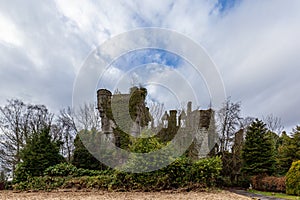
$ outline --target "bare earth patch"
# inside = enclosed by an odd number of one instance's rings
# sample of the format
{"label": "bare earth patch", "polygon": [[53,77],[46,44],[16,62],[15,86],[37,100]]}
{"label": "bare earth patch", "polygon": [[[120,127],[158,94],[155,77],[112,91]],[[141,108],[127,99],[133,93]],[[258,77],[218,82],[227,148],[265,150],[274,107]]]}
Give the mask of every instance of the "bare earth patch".
{"label": "bare earth patch", "polygon": [[178,192],[174,191],[156,192],[117,192],[95,191],[91,191],[87,192],[81,191],[70,191],[66,192],[62,191],[42,192],[22,192],[18,193],[11,191],[0,191],[0,199],[3,200],[51,200],[77,200],[81,199],[88,200],[109,200],[113,199],[120,200],[134,200],[138,199],[149,200],[155,199],[164,200],[184,200],[188,199],[193,200],[205,200],[203,199],[212,200],[229,200],[234,199],[247,200],[252,199],[227,191],[200,192]]}

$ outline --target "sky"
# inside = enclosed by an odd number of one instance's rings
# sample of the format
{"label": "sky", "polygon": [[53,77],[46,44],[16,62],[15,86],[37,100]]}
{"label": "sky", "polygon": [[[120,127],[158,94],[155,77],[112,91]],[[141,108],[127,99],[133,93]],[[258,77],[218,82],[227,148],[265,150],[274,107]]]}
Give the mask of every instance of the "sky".
{"label": "sky", "polygon": [[[223,82],[226,94],[233,102],[241,101],[243,116],[262,117],[271,114],[280,117],[287,132],[300,123],[300,61],[299,57],[300,47],[300,0],[274,0],[270,1],[252,0],[169,0],[161,1],[145,0],[119,1],[115,0],[57,1],[7,1],[1,0],[0,11],[0,105],[4,105],[7,99],[18,98],[30,103],[47,105],[53,113],[72,104],[72,97],[74,85],[77,77],[90,54],[100,45],[117,36],[132,30],[149,27],[155,27],[170,30],[184,35],[194,41],[202,47],[215,65]],[[122,93],[126,93],[129,86],[136,84],[143,84],[147,87],[150,100],[157,101],[165,103],[167,108],[173,107],[178,108],[188,101],[190,96],[186,91],[190,91],[191,87],[198,93],[201,98],[193,107],[207,108],[210,104],[210,92],[203,77],[195,76],[190,63],[181,56],[161,49],[140,49],[117,57],[108,70],[99,86],[113,90],[118,88]],[[190,80],[191,85],[185,83]],[[159,84],[146,84],[152,82]]]}

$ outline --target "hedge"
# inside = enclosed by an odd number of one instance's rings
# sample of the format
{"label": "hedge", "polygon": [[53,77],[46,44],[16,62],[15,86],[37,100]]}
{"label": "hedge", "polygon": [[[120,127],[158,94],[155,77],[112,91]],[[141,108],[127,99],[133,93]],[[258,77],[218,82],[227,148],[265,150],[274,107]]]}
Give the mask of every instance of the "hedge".
{"label": "hedge", "polygon": [[18,182],[14,185],[14,189],[19,190],[50,190],[58,188],[78,188],[76,189],[91,188],[109,190],[114,190],[129,191],[133,190],[148,191],[157,191],[169,189],[186,188],[202,188],[214,186],[222,168],[222,163],[220,157],[216,157],[212,158],[206,158],[193,162],[186,158],[178,158],[175,162],[164,168],[156,171],[144,173],[130,173],[113,170],[107,170],[103,171],[78,169],[70,164],[61,164],[47,168],[44,173],[45,175],[41,177],[29,177],[27,180]]}
{"label": "hedge", "polygon": [[286,193],[292,195],[300,195],[300,160],[293,162],[289,170],[286,175]]}
{"label": "hedge", "polygon": [[251,177],[251,182],[253,189],[264,191],[277,192],[285,192],[286,188],[285,182],[286,178],[284,177],[278,177],[262,175],[259,175]]}

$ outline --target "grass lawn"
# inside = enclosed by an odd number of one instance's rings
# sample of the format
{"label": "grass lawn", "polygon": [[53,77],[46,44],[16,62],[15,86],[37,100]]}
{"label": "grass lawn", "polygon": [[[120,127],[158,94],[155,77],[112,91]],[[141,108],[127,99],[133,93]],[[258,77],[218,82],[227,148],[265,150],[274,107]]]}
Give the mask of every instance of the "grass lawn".
{"label": "grass lawn", "polygon": [[260,194],[262,195],[276,197],[285,199],[294,200],[300,200],[300,196],[295,196],[289,195],[282,193],[268,192],[253,190],[248,190],[248,192],[256,194]]}

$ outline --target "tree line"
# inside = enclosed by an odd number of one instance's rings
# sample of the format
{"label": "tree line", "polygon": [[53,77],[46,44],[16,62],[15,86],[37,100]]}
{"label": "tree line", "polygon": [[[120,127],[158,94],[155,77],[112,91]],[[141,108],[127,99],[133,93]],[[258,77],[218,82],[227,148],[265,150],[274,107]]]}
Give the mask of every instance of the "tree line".
{"label": "tree line", "polygon": [[[96,132],[100,130],[100,116],[94,104],[86,104],[74,111],[70,107],[63,109],[56,115],[50,112],[45,105],[39,105],[27,104],[20,100],[13,99],[7,101],[6,105],[0,107],[0,162],[2,171],[14,173],[17,168],[22,168],[32,169],[32,174],[40,172],[48,167],[61,162],[66,162],[71,163],[79,168],[98,169],[105,169],[106,167],[94,158],[86,149],[78,137],[78,133],[83,131]],[[289,135],[283,131],[280,118],[271,115],[265,116],[262,120],[241,116],[241,102],[233,102],[229,99],[227,99],[220,110],[216,112],[217,125],[219,137],[217,142],[218,148],[216,154],[221,156],[223,164],[222,175],[229,178],[231,182],[235,182],[236,176],[243,174],[253,175],[263,173],[270,175],[285,175],[289,169],[293,161],[300,160],[300,127],[296,126],[294,130]],[[157,104],[153,110],[157,111]],[[42,167],[37,170],[37,166]]]}
{"label": "tree line", "polygon": [[270,114],[259,119],[251,117],[241,117],[241,102],[232,102],[229,97],[224,103],[222,108],[217,113],[217,117],[219,137],[219,150],[217,154],[222,156],[223,167],[222,172],[223,178],[228,178],[226,182],[230,185],[239,185],[238,181],[243,180],[248,177],[257,175],[262,176],[273,176],[282,177],[286,175],[290,168],[293,162],[300,160],[300,126],[296,126],[289,135],[285,131],[280,118]]}
{"label": "tree line", "polygon": [[27,104],[18,99],[12,99],[7,101],[6,105],[0,107],[0,165],[2,170],[6,173],[15,171],[17,166],[22,160],[22,155],[27,150],[26,147],[30,144],[32,144],[34,140],[39,140],[39,136],[44,135],[44,139],[48,138],[50,143],[54,143],[58,148],[58,152],[66,162],[71,162],[75,148],[74,143],[75,138],[79,130],[85,130],[100,129],[100,117],[98,112],[93,104],[87,104],[81,107],[77,110],[72,110],[70,107],[60,110],[57,115],[49,111],[45,105],[39,105]]}

